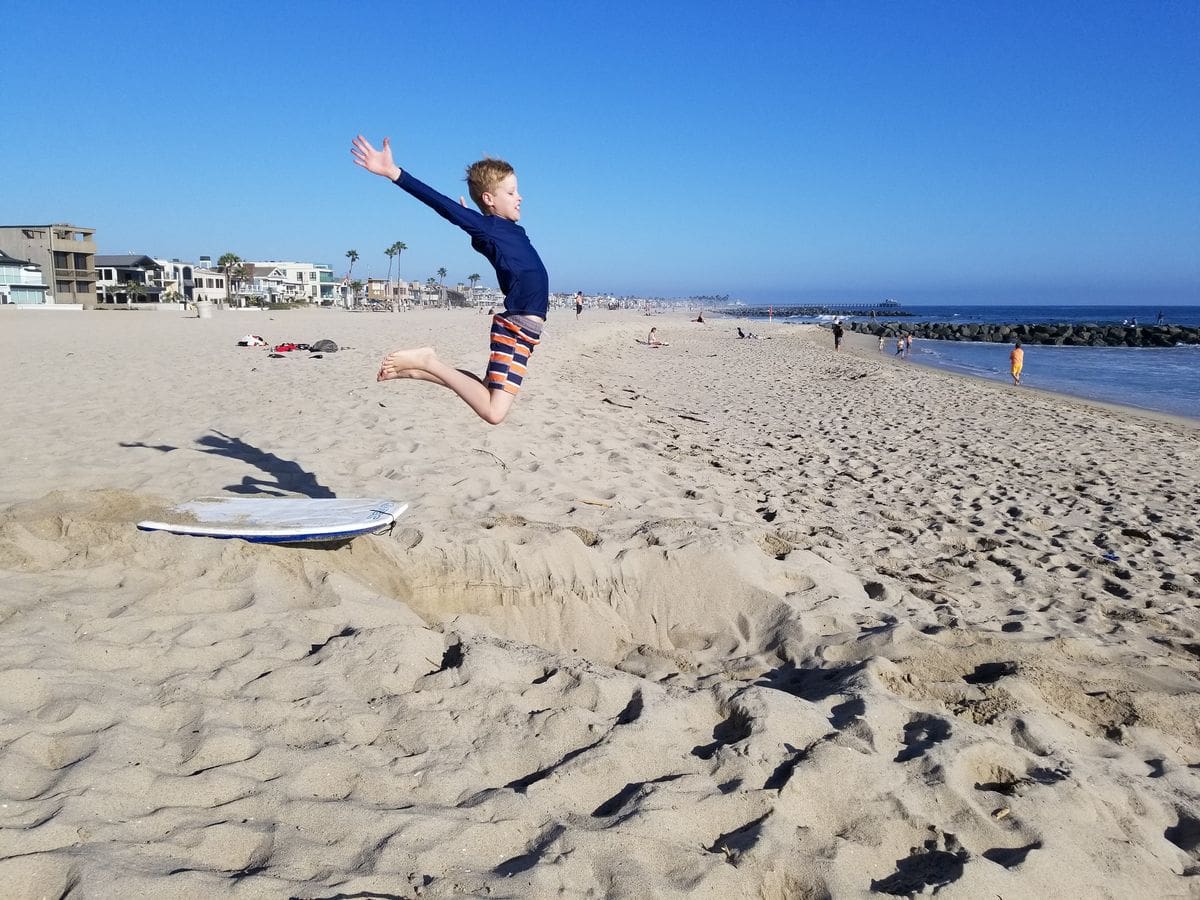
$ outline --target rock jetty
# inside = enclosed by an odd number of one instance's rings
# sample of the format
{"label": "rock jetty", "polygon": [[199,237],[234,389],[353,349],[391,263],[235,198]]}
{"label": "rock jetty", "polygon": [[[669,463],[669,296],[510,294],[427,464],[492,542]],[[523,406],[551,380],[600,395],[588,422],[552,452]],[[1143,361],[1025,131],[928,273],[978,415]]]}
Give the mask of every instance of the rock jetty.
{"label": "rock jetty", "polygon": [[964,324],[925,322],[887,322],[854,320],[844,323],[851,331],[877,336],[894,337],[899,333],[912,334],[915,338],[936,340],[1011,343],[1019,340],[1027,344],[1071,346],[1146,347],[1170,347],[1182,344],[1200,344],[1200,327],[1175,325],[1067,324]]}

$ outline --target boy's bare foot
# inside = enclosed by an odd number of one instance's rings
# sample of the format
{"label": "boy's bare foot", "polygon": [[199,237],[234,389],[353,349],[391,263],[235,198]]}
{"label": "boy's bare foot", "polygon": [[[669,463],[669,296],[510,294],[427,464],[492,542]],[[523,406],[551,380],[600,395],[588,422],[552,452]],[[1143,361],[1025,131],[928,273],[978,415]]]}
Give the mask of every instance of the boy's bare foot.
{"label": "boy's bare foot", "polygon": [[439,385],[446,386],[444,381],[440,378],[433,374],[421,369],[408,369],[406,370],[401,370],[389,378],[381,378],[377,380],[403,379],[422,380]]}
{"label": "boy's bare foot", "polygon": [[436,360],[436,355],[432,347],[395,351],[384,358],[377,376],[378,381],[406,378],[441,382],[429,372],[429,365]]}

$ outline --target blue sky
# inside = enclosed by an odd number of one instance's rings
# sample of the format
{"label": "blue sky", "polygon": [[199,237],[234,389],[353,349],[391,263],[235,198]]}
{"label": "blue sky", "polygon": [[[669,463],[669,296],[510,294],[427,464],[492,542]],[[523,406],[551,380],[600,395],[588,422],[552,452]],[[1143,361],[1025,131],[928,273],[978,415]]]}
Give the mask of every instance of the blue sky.
{"label": "blue sky", "polygon": [[403,240],[400,274],[423,280],[444,265],[451,283],[477,272],[494,285],[493,273],[460,232],[386,182],[351,165],[349,145],[359,131],[375,142],[390,134],[399,164],[446,194],[461,194],[463,166],[486,153],[514,163],[524,198],[522,221],[550,270],[553,290],[674,296],[718,293],[760,302],[894,297],[906,302],[1025,302],[1200,303],[1200,2],[896,2],[382,3],[64,3],[51,1],[7,9],[0,81],[7,127],[0,145],[0,224],[66,222],[96,228],[100,250],[194,259],[201,255],[328,262],[343,273],[346,249],[359,251],[355,275],[386,275],[385,246]]}

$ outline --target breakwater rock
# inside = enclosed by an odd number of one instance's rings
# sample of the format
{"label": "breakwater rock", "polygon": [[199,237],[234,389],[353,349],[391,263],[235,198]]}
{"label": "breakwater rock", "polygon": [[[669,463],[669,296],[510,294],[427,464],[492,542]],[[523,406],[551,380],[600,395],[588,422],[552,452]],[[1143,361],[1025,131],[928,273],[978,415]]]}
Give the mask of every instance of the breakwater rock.
{"label": "breakwater rock", "polygon": [[856,321],[844,323],[851,331],[894,338],[898,333],[911,334],[916,338],[937,340],[1012,343],[1019,340],[1026,344],[1107,347],[1170,347],[1182,344],[1200,344],[1200,327],[1175,325],[1132,326],[1117,324],[967,324],[924,322],[918,323]]}

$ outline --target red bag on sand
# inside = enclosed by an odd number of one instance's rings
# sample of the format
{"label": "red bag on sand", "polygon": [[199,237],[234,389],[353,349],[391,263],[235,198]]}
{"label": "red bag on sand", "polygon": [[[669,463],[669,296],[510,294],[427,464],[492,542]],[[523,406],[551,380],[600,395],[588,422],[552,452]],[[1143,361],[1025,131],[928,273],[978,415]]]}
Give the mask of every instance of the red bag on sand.
{"label": "red bag on sand", "polygon": [[273,348],[273,351],[279,353],[292,351],[297,349],[297,345],[294,343],[283,343]]}

